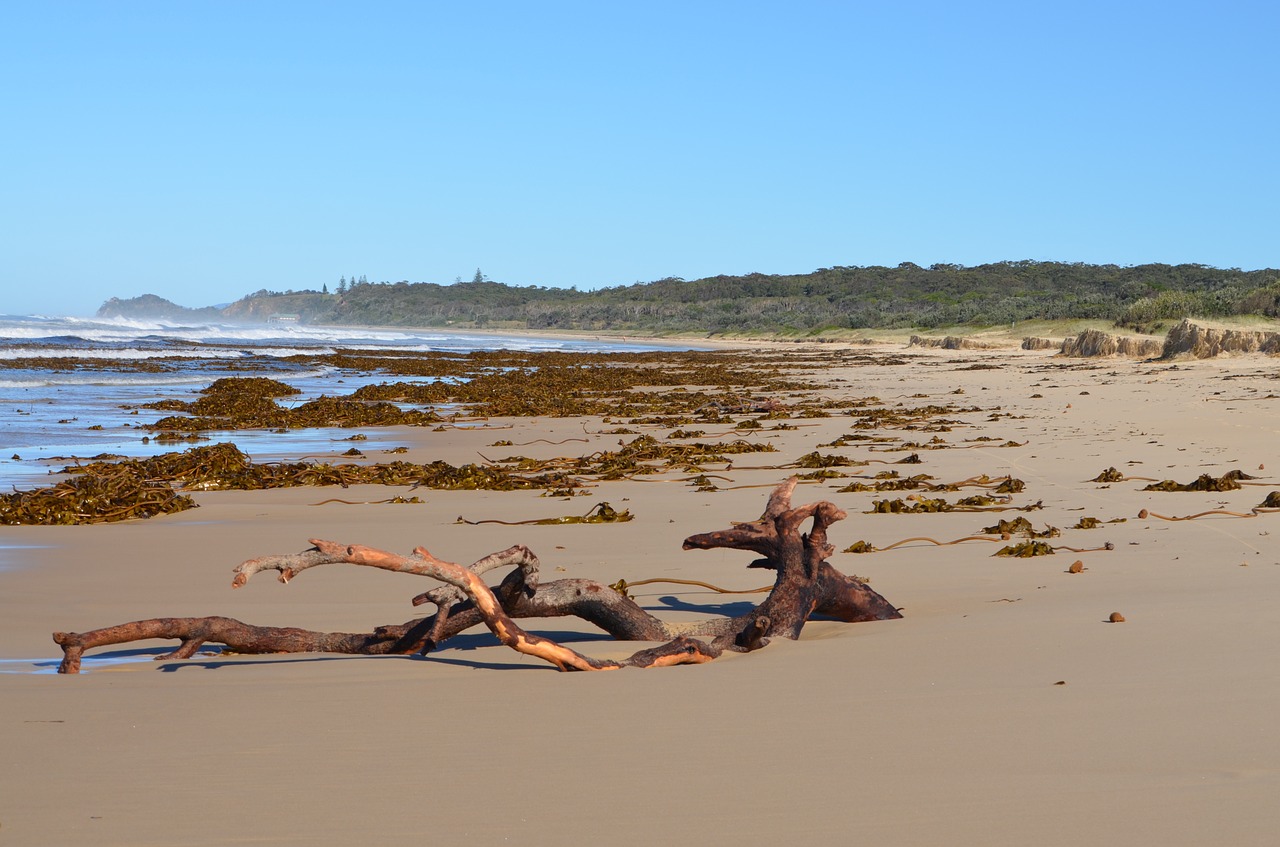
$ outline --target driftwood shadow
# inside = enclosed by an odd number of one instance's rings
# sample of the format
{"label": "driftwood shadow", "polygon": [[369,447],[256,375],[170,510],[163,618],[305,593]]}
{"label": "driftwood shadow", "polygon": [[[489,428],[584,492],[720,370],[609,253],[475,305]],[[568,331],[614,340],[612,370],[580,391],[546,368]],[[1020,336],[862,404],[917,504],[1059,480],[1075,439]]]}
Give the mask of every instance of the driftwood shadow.
{"label": "driftwood shadow", "polygon": [[531,664],[518,664],[506,662],[487,662],[475,660],[447,658],[435,656],[392,654],[377,656],[366,656],[335,654],[334,655],[282,656],[250,658],[246,657],[200,660],[175,660],[159,665],[157,669],[168,674],[182,670],[195,669],[210,671],[262,665],[289,665],[301,663],[322,663],[370,658],[416,662],[432,662],[481,670],[545,670],[543,666]]}
{"label": "driftwood shadow", "polygon": [[674,596],[667,595],[659,598],[660,606],[643,606],[648,611],[684,611],[710,615],[718,615],[728,618],[732,618],[747,614],[756,608],[756,604],[746,601],[739,601],[716,603],[695,604]]}

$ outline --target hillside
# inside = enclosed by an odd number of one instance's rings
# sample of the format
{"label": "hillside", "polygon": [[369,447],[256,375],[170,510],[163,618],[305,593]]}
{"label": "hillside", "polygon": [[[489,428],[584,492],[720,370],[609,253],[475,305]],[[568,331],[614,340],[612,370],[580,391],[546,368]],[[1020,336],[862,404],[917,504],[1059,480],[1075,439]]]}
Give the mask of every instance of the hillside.
{"label": "hillside", "polygon": [[145,294],[138,297],[126,299],[110,298],[97,311],[97,317],[118,317],[182,321],[221,320],[224,312],[216,307],[188,308],[174,303],[166,299],[153,294]]}
{"label": "hillside", "polygon": [[[1022,320],[1104,319],[1140,331],[1188,316],[1219,317],[1246,314],[1280,316],[1280,271],[1273,269],[1246,271],[1187,264],[1126,266],[1020,261],[968,267],[955,265],[823,268],[808,274],[721,276],[689,281],[678,278],[586,291],[474,281],[451,284],[357,282],[338,293],[259,290],[214,313],[224,320],[260,322],[279,314],[297,315],[305,322],[331,324],[480,327],[639,332],[782,333],[861,328],[931,328],[956,325],[996,326]],[[155,307],[150,295],[130,301],[110,300],[98,314],[143,314],[129,310]],[[205,316],[210,310],[185,310],[189,316]]]}

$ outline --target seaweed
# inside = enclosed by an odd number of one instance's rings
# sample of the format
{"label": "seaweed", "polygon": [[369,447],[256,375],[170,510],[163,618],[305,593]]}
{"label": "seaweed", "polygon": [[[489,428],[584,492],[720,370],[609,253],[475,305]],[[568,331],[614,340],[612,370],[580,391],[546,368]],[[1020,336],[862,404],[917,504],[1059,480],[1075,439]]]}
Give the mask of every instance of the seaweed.
{"label": "seaweed", "polygon": [[1165,480],[1145,486],[1142,490],[1147,491],[1180,492],[1222,492],[1240,489],[1239,477],[1234,477],[1229,473],[1216,478],[1207,473],[1201,475],[1191,483],[1181,484],[1171,480]]}
{"label": "seaweed", "polygon": [[[461,404],[469,414],[483,416],[627,416],[646,423],[661,415],[673,422],[677,417],[696,415],[707,421],[723,421],[729,414],[758,413],[767,418],[788,417],[789,413],[778,400],[752,398],[753,391],[814,390],[816,384],[785,379],[776,364],[770,367],[742,367],[738,363],[742,356],[690,351],[668,351],[642,354],[518,353],[507,351],[492,351],[447,359],[425,359],[419,368],[412,360],[385,360],[349,357],[334,363],[342,367],[363,367],[381,372],[429,375],[440,379],[430,384],[401,382],[363,387],[352,395],[353,399],[407,402],[426,405]],[[713,390],[683,389],[690,384]],[[668,388],[654,392],[646,388]]]}
{"label": "seaweed", "polygon": [[1045,542],[1029,540],[1005,547],[993,554],[994,556],[1027,558],[1055,554],[1055,548]]}
{"label": "seaweed", "polygon": [[1008,477],[993,490],[998,494],[1005,494],[1020,493],[1025,490],[1025,482],[1019,479]]}
{"label": "seaweed", "polygon": [[122,521],[178,512],[195,507],[195,502],[188,496],[177,493],[169,485],[132,474],[126,470],[118,473],[71,478],[46,488],[0,495],[0,525],[67,525]]}
{"label": "seaweed", "polygon": [[828,468],[821,469],[802,474],[796,475],[803,480],[819,480],[843,478],[848,477],[845,473]]}
{"label": "seaweed", "polygon": [[554,525],[620,523],[634,520],[629,510],[616,510],[607,502],[600,502],[584,515],[577,515],[517,521],[507,521],[494,519],[476,520],[469,520],[459,516],[455,522],[469,525],[496,524],[511,526],[524,525]]}
{"label": "seaweed", "polygon": [[441,423],[444,419],[434,412],[417,410],[404,410],[390,402],[364,402],[346,398],[322,396],[292,409],[283,408],[266,396],[240,395],[225,390],[186,405],[190,416],[167,416],[150,425],[150,429],[185,432],[219,430],[223,431],[261,428],[281,430],[324,427],[405,426],[425,426]]}
{"label": "seaweed", "polygon": [[834,454],[825,455],[815,451],[799,457],[794,466],[798,468],[813,469],[854,466],[865,466],[867,462],[852,459]]}
{"label": "seaweed", "polygon": [[953,504],[942,498],[924,498],[913,495],[912,499],[873,500],[868,514],[906,514],[963,511],[1033,511],[1043,508],[1043,504],[1039,502],[1019,507],[1004,505],[1007,501],[982,495],[964,498]]}
{"label": "seaweed", "polygon": [[996,525],[983,528],[980,533],[991,535],[1012,536],[1020,535],[1029,538],[1051,538],[1061,536],[1059,528],[1047,525],[1045,530],[1037,531],[1031,523],[1024,517],[1020,516],[1012,520],[1000,519]]}
{"label": "seaweed", "polygon": [[896,478],[896,472],[887,472],[893,473],[895,477],[880,477],[878,481],[870,483],[852,483],[836,490],[840,493],[848,493],[873,491],[877,492],[911,490],[923,488],[932,489],[927,481],[933,478],[927,474],[921,474],[906,478]]}

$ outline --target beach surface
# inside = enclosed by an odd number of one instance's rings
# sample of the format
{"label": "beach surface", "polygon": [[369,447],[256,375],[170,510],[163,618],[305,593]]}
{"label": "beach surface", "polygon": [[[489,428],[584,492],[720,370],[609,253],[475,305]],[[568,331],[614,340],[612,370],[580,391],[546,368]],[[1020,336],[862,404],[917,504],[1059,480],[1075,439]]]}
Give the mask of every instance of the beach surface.
{"label": "beach surface", "polygon": [[[819,373],[831,399],[878,397],[885,407],[948,406],[946,429],[891,432],[894,437],[947,448],[917,450],[922,463],[898,468],[943,482],[1007,474],[1026,482],[1014,505],[1043,504],[1029,513],[866,514],[873,501],[912,493],[837,492],[849,478],[799,485],[794,503],[831,500],[850,514],[830,532],[838,552],[860,539],[882,548],[911,536],[953,541],[1015,516],[1063,530],[1047,543],[1089,550],[1022,559],[993,557],[1000,543],[910,544],[869,554],[835,553],[832,565],[865,578],[905,614],[902,620],[855,624],[813,620],[800,638],[699,666],[570,674],[504,648],[482,627],[450,640],[431,656],[217,655],[153,662],[174,643],[150,642],[90,652],[80,676],[57,676],[53,631],[82,631],[149,617],[224,615],[256,624],[356,632],[417,617],[408,600],[434,585],[421,578],[338,565],[311,570],[284,586],[265,574],[233,592],[231,567],[256,555],[298,552],[318,537],[406,553],[421,544],[443,559],[466,563],[520,542],[539,554],[545,579],[696,579],[739,589],[769,583],[741,550],[681,551],[683,538],[759,517],[770,489],[793,472],[778,467],[852,432],[849,414],[788,420],[796,428],[753,432],[779,452],[736,456],[713,493],[695,490],[682,472],[598,484],[587,498],[545,499],[532,492],[415,491],[424,504],[370,503],[404,491],[368,486],[194,493],[201,508],[145,521],[74,527],[0,527],[0,845],[338,845],[383,843],[567,845],[893,842],[900,845],[1273,844],[1280,824],[1280,729],[1273,713],[1280,698],[1280,514],[1173,521],[1137,517],[1142,509],[1172,517],[1222,509],[1247,514],[1280,485],[1280,366],[1261,356],[1175,362],[1056,358],[1049,352],[908,350],[882,347]],[[596,418],[493,419],[477,430],[397,430],[413,461],[474,462],[480,455],[580,456],[630,440]],[[646,585],[632,590],[646,608],[673,621],[742,612],[761,595],[720,595],[695,586]],[[521,622],[596,658],[623,658],[642,645],[616,643],[574,618]],[[1234,491],[1144,492],[1145,481],[1090,482],[1111,466],[1126,476],[1183,481],[1239,470],[1258,478]],[[466,525],[456,519],[512,521],[582,513],[601,500],[634,513],[629,524],[549,526]],[[909,454],[892,443],[855,443],[821,452],[892,463]],[[739,438],[730,426],[707,425],[704,440]],[[496,448],[494,441],[585,440]],[[869,476],[894,464],[838,469]],[[1072,529],[1084,516],[1100,519],[1096,529]],[[635,427],[663,438],[670,429]]]}

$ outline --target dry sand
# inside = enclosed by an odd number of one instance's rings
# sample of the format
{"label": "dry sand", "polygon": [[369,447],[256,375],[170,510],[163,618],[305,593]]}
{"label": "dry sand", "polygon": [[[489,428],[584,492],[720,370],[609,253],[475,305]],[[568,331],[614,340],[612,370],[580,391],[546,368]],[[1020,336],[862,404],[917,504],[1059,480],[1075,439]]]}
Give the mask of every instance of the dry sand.
{"label": "dry sand", "polygon": [[[447,844],[840,844],[866,840],[908,845],[1273,844],[1280,825],[1280,729],[1275,655],[1280,639],[1280,515],[1173,522],[1135,519],[1142,507],[1173,516],[1221,507],[1248,511],[1273,488],[1207,494],[1140,492],[1143,482],[1087,483],[1102,469],[1182,481],[1239,468],[1269,481],[1280,467],[1277,361],[1260,357],[1180,364],[1063,360],[1042,352],[906,351],[907,363],[830,371],[830,395],[981,407],[941,437],[955,446],[984,434],[1026,447],[933,450],[908,469],[947,480],[1010,473],[1028,483],[1017,503],[1044,501],[1028,518],[1065,529],[1055,543],[1116,550],[1025,559],[992,558],[995,544],[917,545],[867,555],[835,554],[835,566],[864,576],[906,614],[902,621],[860,624],[810,623],[801,639],[701,666],[568,675],[499,647],[485,631],[461,635],[432,657],[250,656],[87,664],[77,678],[42,674],[58,657],[51,630],[85,630],[143,617],[221,614],[256,623],[357,631],[414,617],[407,599],[428,586],[408,576],[335,566],[313,570],[284,587],[265,575],[233,593],[229,568],[257,554],[299,551],[316,535],[404,551],[422,543],[443,558],[468,561],[520,541],[533,547],[546,573],[598,579],[682,577],[747,588],[764,582],[741,551],[681,552],[681,539],[759,515],[767,489],[699,493],[677,482],[603,483],[590,499],[547,500],[528,493],[425,492],[426,505],[308,505],[330,496],[366,501],[388,496],[383,488],[197,494],[202,508],[145,522],[63,528],[0,526],[0,670],[0,754],[0,845]],[[944,540],[970,535],[1002,514],[863,515],[875,494],[836,494],[836,480],[798,489],[796,503],[829,498],[851,513],[832,533],[838,550],[861,538],[879,546],[920,534]],[[580,419],[514,420],[514,430],[403,434],[416,444],[410,460],[474,461],[477,454],[579,455],[617,444],[618,435],[555,446],[487,448],[495,440],[582,437]],[[742,456],[729,474],[739,484],[776,484],[787,473],[746,468],[790,461],[849,430],[850,418],[838,416],[767,434],[780,453]],[[582,512],[599,499],[632,509],[635,522],[602,526],[517,527],[457,525],[455,517],[518,519]],[[750,599],[667,585],[638,589],[646,605],[675,617],[701,617],[695,606],[733,612]],[[601,639],[574,619],[530,624],[594,656],[624,656],[636,648]],[[1068,529],[1084,515],[1129,520],[1089,531]],[[838,452],[869,459],[864,446]],[[1065,572],[1078,557],[1088,570]]]}

